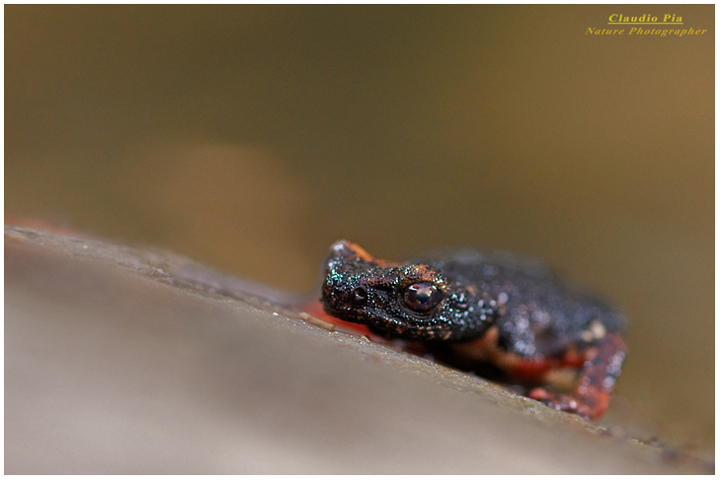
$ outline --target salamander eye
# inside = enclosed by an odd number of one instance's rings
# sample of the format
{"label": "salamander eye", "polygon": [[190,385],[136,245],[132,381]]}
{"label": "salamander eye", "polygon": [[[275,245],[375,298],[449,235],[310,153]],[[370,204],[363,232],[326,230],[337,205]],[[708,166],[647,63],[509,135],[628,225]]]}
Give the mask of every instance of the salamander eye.
{"label": "salamander eye", "polygon": [[408,308],[417,312],[425,312],[437,306],[443,298],[443,293],[436,285],[426,282],[413,284],[404,291],[404,301]]}

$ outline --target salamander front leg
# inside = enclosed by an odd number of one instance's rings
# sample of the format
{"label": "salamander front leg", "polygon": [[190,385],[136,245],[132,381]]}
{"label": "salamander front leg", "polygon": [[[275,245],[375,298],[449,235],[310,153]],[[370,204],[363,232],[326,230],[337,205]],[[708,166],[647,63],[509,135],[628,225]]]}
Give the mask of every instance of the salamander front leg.
{"label": "salamander front leg", "polygon": [[611,391],[620,372],[622,363],[625,357],[626,347],[621,337],[614,333],[608,333],[585,351],[585,359],[577,385],[571,394],[556,394],[549,392],[543,388],[536,388],[530,391],[528,396],[558,410],[574,413],[589,419],[599,418],[608,407]]}

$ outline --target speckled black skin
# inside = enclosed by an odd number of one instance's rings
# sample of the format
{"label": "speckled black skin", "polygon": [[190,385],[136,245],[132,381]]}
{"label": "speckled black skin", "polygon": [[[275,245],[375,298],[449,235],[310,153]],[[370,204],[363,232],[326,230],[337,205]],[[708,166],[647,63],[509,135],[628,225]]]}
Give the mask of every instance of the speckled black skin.
{"label": "speckled black skin", "polygon": [[[589,333],[600,325],[607,332],[618,332],[624,328],[624,317],[596,298],[572,287],[540,261],[501,252],[482,254],[470,250],[395,264],[372,259],[350,242],[340,241],[333,246],[326,264],[326,274],[322,292],[322,301],[327,312],[343,320],[367,325],[373,331],[386,337],[434,342],[439,341],[457,342],[478,339],[494,324],[499,328],[498,347],[522,357],[563,356],[571,344],[583,349],[596,341]],[[403,301],[403,289],[424,279],[434,282],[444,293],[444,299],[437,308],[425,313],[412,312]],[[353,291],[362,286],[368,295],[364,301],[354,301]]]}
{"label": "speckled black skin", "polygon": [[[539,261],[503,252],[479,253],[470,250],[398,263],[377,260],[355,244],[341,241],[334,244],[327,260],[321,301],[327,313],[342,320],[366,325],[373,332],[387,338],[414,341],[449,364],[476,371],[478,364],[472,362],[486,360],[520,382],[544,384],[546,374],[554,368],[573,366],[579,369],[579,376],[572,393],[557,393],[538,386],[525,393],[550,407],[590,418],[599,418],[608,406],[611,391],[621,369],[626,349],[620,333],[625,325],[624,317],[593,296],[568,283]],[[460,355],[444,356],[450,351]]]}
{"label": "speckled black skin", "polygon": [[[342,241],[334,245],[326,264],[326,273],[322,291],[322,300],[325,310],[330,314],[343,320],[366,325],[373,331],[385,337],[425,341],[460,341],[478,339],[496,320],[499,311],[495,300],[469,283],[420,264],[409,264],[402,266],[363,258],[357,255],[357,247]],[[412,285],[424,282],[433,283],[442,293],[442,300],[437,307],[425,312],[412,311],[403,300],[406,289]],[[364,298],[357,299],[358,288],[365,292]]]}

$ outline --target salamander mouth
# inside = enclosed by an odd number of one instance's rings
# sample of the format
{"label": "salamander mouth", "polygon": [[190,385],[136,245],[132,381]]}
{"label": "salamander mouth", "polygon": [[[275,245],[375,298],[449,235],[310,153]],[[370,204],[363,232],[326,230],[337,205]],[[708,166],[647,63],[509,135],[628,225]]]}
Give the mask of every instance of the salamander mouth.
{"label": "salamander mouth", "polygon": [[410,340],[441,340],[447,337],[448,330],[439,325],[422,324],[393,316],[384,311],[370,308],[365,311],[361,311],[345,306],[333,306],[325,302],[324,307],[327,313],[344,321],[365,325],[372,331],[382,336],[390,338],[400,338]]}
{"label": "salamander mouth", "polygon": [[323,306],[326,313],[345,321],[356,323],[365,323],[362,315],[358,315],[356,311],[348,307],[341,306],[337,307],[329,305],[328,302],[323,302]]}
{"label": "salamander mouth", "polygon": [[366,323],[360,318],[363,317],[357,306],[353,305],[350,299],[350,295],[346,292],[338,291],[327,287],[323,289],[321,301],[325,312],[342,320],[357,323]]}
{"label": "salamander mouth", "polygon": [[386,330],[383,326],[387,325],[403,323],[394,318],[381,310],[370,307],[360,306],[353,305],[351,301],[347,299],[348,294],[329,293],[323,292],[323,296],[322,301],[324,309],[328,314],[345,321],[366,325],[371,328],[381,330]]}

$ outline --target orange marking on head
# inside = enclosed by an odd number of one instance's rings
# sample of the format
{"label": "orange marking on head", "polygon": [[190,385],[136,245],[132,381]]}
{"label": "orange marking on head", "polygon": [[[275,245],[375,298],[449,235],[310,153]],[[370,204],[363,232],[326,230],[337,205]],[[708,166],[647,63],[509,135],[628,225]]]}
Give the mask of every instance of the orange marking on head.
{"label": "orange marking on head", "polygon": [[362,260],[373,263],[378,266],[383,267],[392,267],[401,266],[403,263],[396,262],[392,262],[380,259],[375,258],[364,249],[355,243],[343,240],[341,243],[347,250],[351,251],[354,255]]}
{"label": "orange marking on head", "polygon": [[366,261],[371,262],[376,261],[374,257],[368,253],[368,252],[358,245],[354,243],[350,242],[345,242],[345,247],[352,251],[359,258]]}
{"label": "orange marking on head", "polygon": [[436,283],[437,277],[436,272],[432,268],[427,265],[416,265],[411,268],[412,273],[419,276],[419,280],[422,281],[432,283]]}

